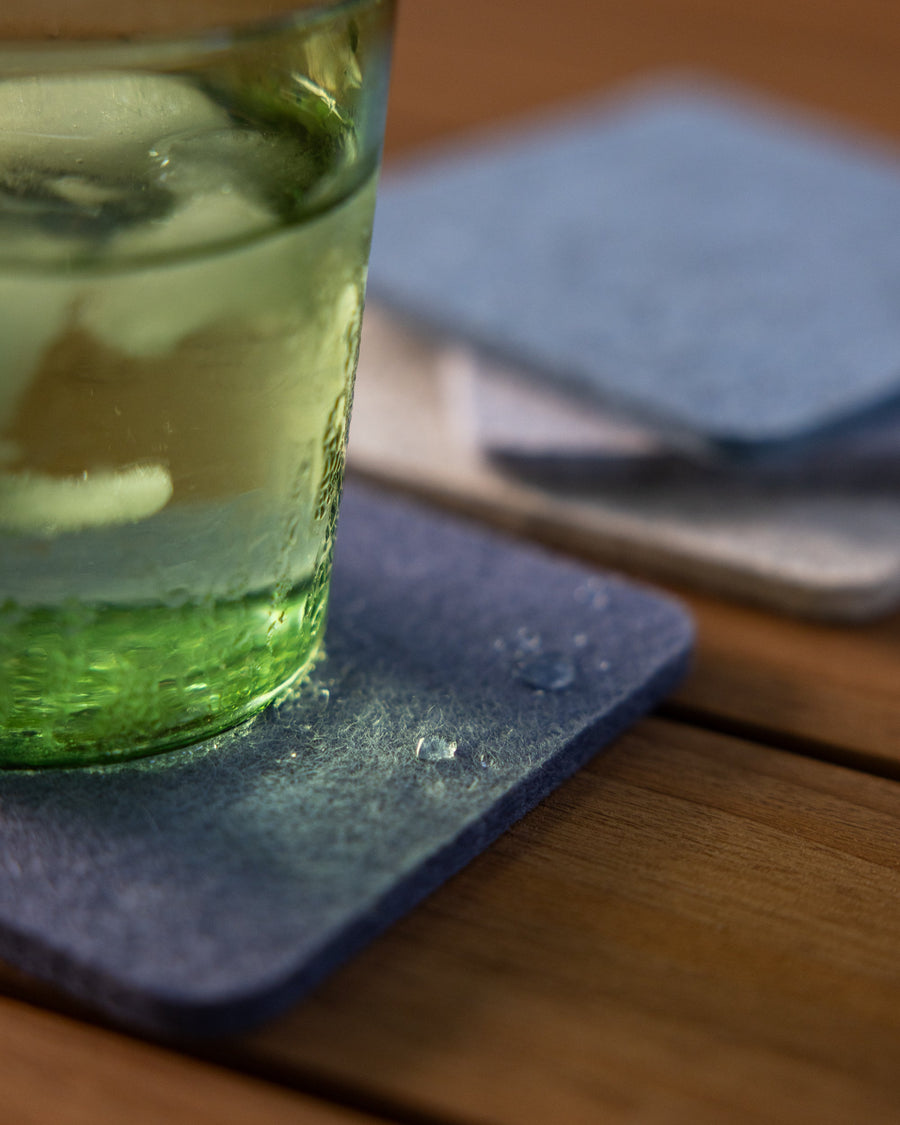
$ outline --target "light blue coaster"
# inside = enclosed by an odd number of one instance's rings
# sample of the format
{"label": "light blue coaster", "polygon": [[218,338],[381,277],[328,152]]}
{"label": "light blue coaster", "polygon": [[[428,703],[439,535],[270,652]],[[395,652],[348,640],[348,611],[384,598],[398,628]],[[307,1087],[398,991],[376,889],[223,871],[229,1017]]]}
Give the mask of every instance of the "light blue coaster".
{"label": "light blue coaster", "polygon": [[715,88],[684,84],[652,87],[626,97],[467,140],[387,172],[379,199],[370,279],[371,293],[397,310],[451,335],[461,336],[547,380],[664,428],[669,440],[760,451],[853,421],[900,393],[900,161],[892,154]]}

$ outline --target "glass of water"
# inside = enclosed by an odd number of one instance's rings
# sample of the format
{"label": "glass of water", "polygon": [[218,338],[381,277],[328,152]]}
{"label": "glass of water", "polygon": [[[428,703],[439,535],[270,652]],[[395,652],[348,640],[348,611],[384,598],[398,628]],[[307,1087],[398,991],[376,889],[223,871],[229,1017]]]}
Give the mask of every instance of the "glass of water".
{"label": "glass of water", "polygon": [[385,111],[393,0],[333,0],[260,16],[251,3],[126,5],[104,20],[90,3],[41,0],[28,15],[0,17],[0,641],[0,766],[19,767],[113,761],[184,745],[234,725],[286,691],[317,658],[324,627]]}

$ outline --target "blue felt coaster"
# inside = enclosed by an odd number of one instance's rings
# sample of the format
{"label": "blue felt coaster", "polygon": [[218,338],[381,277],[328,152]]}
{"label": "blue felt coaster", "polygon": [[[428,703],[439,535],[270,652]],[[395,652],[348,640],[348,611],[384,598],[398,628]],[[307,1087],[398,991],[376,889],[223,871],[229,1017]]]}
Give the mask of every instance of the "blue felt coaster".
{"label": "blue felt coaster", "polygon": [[669,440],[763,449],[837,426],[900,394],[900,319],[896,314],[900,277],[900,162],[894,156],[715,89],[670,85],[459,144],[385,176],[378,205],[370,280],[373,295],[437,329],[462,336],[555,382],[667,428]]}
{"label": "blue felt coaster", "polygon": [[900,476],[900,403],[893,404],[813,441],[797,441],[771,449],[766,457],[741,460],[689,456],[672,449],[654,430],[626,423],[620,418],[573,401],[570,397],[471,355],[466,370],[455,374],[467,381],[464,397],[466,411],[456,410],[456,421],[487,458],[522,478],[545,486],[592,490],[611,484],[641,482],[649,486],[688,483],[713,489],[727,486],[805,489],[822,497],[835,492],[896,495]]}
{"label": "blue felt coaster", "polygon": [[308,686],[239,731],[169,755],[102,768],[0,774],[0,956],[47,979],[130,1025],[166,1035],[213,1034],[237,1030],[280,1011],[467,861],[671,688],[684,670],[693,635],[689,619],[675,603],[647,590],[356,487],[349,489],[342,514],[327,655]]}

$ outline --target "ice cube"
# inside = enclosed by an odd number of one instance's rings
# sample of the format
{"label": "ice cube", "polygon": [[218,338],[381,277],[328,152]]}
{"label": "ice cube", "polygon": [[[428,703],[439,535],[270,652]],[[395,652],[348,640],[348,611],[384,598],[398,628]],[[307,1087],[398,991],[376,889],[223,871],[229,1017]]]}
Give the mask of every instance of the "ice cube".
{"label": "ice cube", "polygon": [[309,145],[300,144],[296,136],[235,127],[225,129],[209,130],[165,138],[155,145],[152,154],[159,164],[160,182],[180,200],[193,195],[227,188],[270,207],[281,215],[281,199],[287,195],[292,200],[310,188],[320,171],[319,164]]}
{"label": "ice cube", "polygon": [[[64,329],[71,294],[64,284],[49,279],[0,276],[0,437],[11,424],[19,399],[39,365],[42,354],[50,344]],[[0,450],[0,464],[14,459],[16,451],[13,443],[5,442]]]}
{"label": "ice cube", "polygon": [[[32,172],[23,185],[20,177],[0,173],[0,227],[3,239],[2,256],[6,261],[61,260],[68,261],[72,255],[82,258],[99,252],[105,242],[120,228],[161,217],[172,208],[174,202],[168,192],[157,186],[134,181],[111,183],[85,176],[48,174],[39,180]],[[83,245],[73,245],[72,239],[80,240]]]}
{"label": "ice cube", "polygon": [[[168,269],[123,272],[112,283],[103,279],[85,286],[79,309],[79,324],[94,337],[123,354],[141,358],[168,354],[188,335],[203,328],[275,303],[286,281],[276,253],[265,263],[251,249],[242,263],[235,264],[228,253],[173,262]],[[177,252],[180,256],[186,249],[240,239],[273,227],[272,215],[266,210],[236,193],[221,193],[196,197],[165,220],[138,226],[119,234],[109,252],[125,259]],[[289,270],[296,272],[292,261]]]}
{"label": "ice cube", "polygon": [[229,121],[226,112],[189,84],[175,77],[143,75],[103,75],[12,79],[0,83],[0,255],[7,260],[67,260],[72,256],[95,255],[109,237],[122,228],[162,217],[173,205],[172,195],[159,180],[151,149],[159,138],[179,131],[220,129]]}
{"label": "ice cube", "polygon": [[172,480],[165,467],[158,464],[132,466],[118,471],[100,471],[78,477],[57,478],[33,472],[0,473],[0,529],[27,534],[49,536],[96,527],[135,522],[155,514],[167,504],[172,494]]}
{"label": "ice cube", "polygon": [[0,168],[7,170],[17,168],[86,175],[111,175],[119,179],[147,167],[149,149],[158,138],[181,131],[222,128],[228,123],[228,113],[183,79],[169,76],[111,74],[90,76],[27,77],[0,81]]}
{"label": "ice cube", "polygon": [[272,228],[274,224],[272,215],[265,207],[230,190],[226,186],[209,194],[195,196],[166,216],[119,230],[106,250],[106,260],[110,261],[182,254],[201,248],[226,246]]}

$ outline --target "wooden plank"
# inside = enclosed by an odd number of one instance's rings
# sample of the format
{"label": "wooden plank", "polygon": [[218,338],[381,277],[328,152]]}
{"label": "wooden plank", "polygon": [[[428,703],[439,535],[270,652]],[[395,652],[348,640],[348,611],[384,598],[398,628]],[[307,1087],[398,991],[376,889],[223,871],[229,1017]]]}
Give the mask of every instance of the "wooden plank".
{"label": "wooden plank", "polygon": [[897,859],[899,788],[892,782],[660,720],[648,720],[622,739],[409,917],[285,1018],[230,1046],[224,1057],[286,1081],[309,1072],[378,1103],[405,1104],[411,1117],[496,1122],[639,1123],[894,1123],[900,1114],[900,964],[900,866]]}
{"label": "wooden plank", "polygon": [[698,721],[718,723],[822,757],[894,778],[900,778],[900,711],[897,706],[897,686],[900,681],[900,614],[864,627],[847,628],[791,620],[681,590],[697,621],[699,640],[693,672],[673,699]]}
{"label": "wooden plank", "polygon": [[198,1061],[45,1011],[11,999],[0,999],[0,1055],[3,1059],[3,1075],[0,1081],[0,1119],[7,1125],[34,1123],[61,1125],[190,1125],[244,1125],[263,1120],[274,1125],[377,1125],[375,1117],[345,1109]]}
{"label": "wooden plank", "polygon": [[895,7],[887,0],[827,0],[760,0],[757,4],[725,0],[635,0],[627,5],[611,0],[557,0],[550,9],[542,0],[491,0],[491,4],[461,4],[456,0],[419,0],[400,8],[386,152],[391,156],[443,135],[606,88],[639,75],[670,69],[697,69],[729,77],[887,135],[900,137],[900,106],[895,92],[900,30]]}

